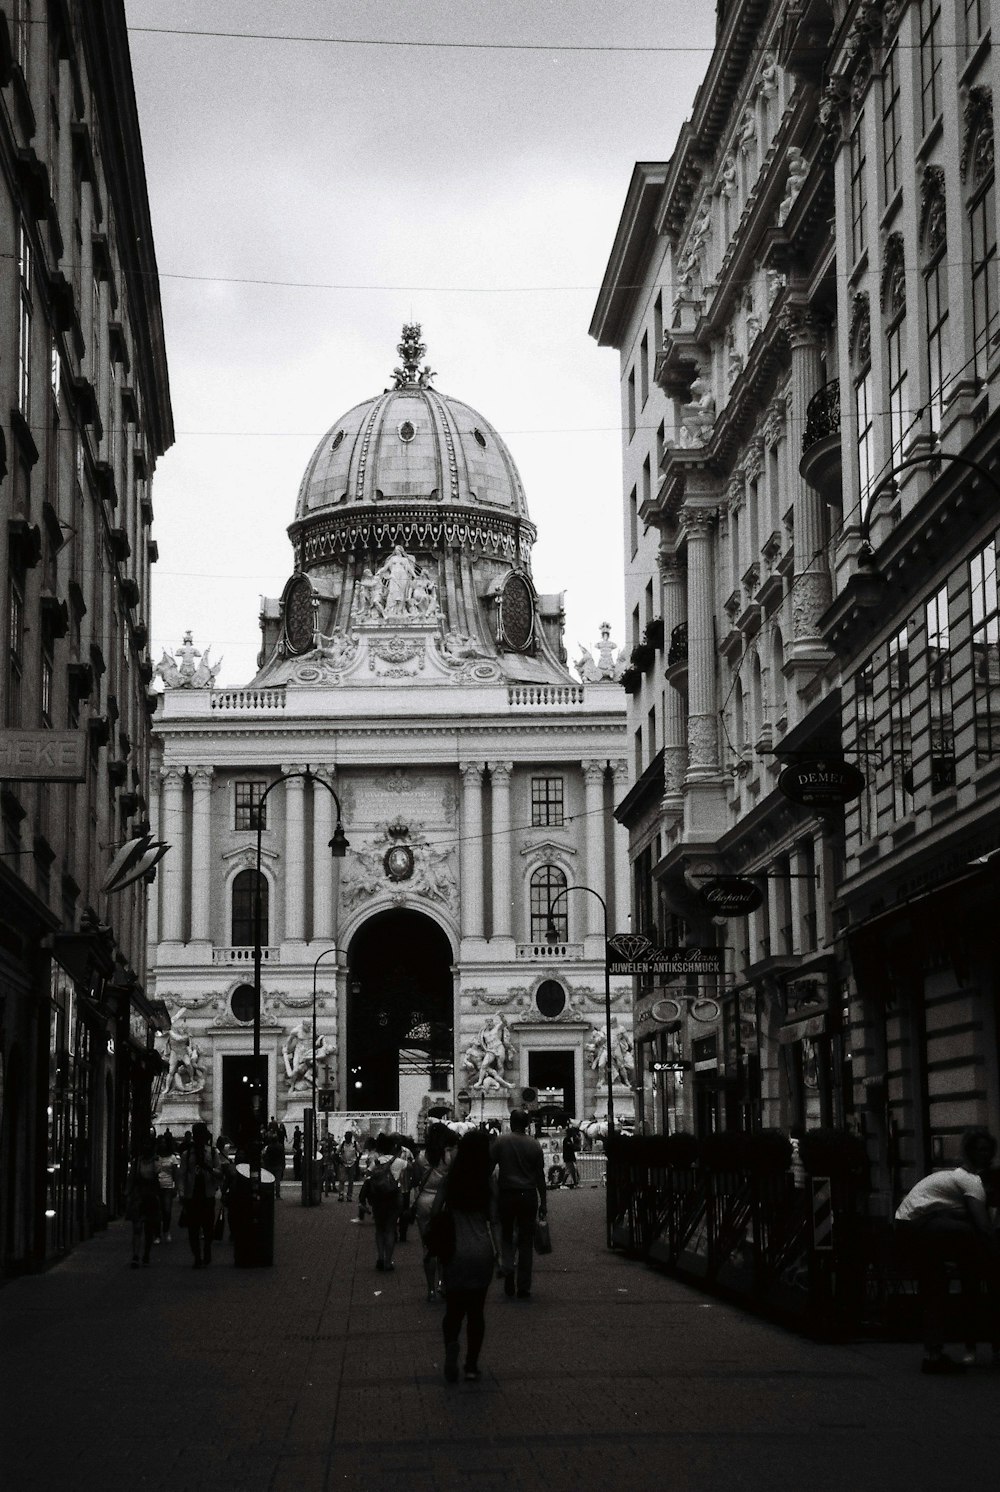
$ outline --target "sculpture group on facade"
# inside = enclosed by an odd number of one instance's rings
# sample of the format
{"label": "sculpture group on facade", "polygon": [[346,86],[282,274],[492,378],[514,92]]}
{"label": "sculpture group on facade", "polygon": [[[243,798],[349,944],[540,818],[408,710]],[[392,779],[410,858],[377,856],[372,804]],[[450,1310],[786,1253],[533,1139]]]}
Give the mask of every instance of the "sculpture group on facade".
{"label": "sculpture group on facade", "polygon": [[366,565],[359,582],[354,604],[354,621],[369,622],[381,620],[436,620],[439,615],[437,584],[398,543],[376,572]]}
{"label": "sculpture group on facade", "polygon": [[681,435],[681,447],[688,448],[703,446],[708,443],[713,431],[716,417],[716,406],[715,399],[706,380],[699,374],[693,381],[691,387],[691,400],[682,408]]}
{"label": "sculpture group on facade", "polygon": [[192,630],[187,630],[182,642],[173,655],[165,650],[155,672],[161,678],[166,688],[208,689],[212,687],[219,673],[223,660],[213,664],[209,660],[210,648],[206,648],[204,654],[194,647]]}
{"label": "sculpture group on facade", "polygon": [[601,640],[596,646],[598,655],[596,661],[590,650],[580,644],[581,656],[575,666],[583,682],[615,681],[620,678],[624,662],[624,649],[620,654],[610,639],[611,628],[609,623],[605,622],[600,626]]}
{"label": "sculpture group on facade", "polygon": [[303,1092],[311,1089],[318,1063],[331,1059],[334,1055],[327,1044],[325,1035],[318,1032],[314,1020],[310,1018],[303,1020],[293,1027],[283,1045],[282,1053],[290,1094]]}
{"label": "sculpture group on facade", "polygon": [[463,1056],[463,1067],[473,1076],[469,1086],[484,1096],[508,1093],[515,1085],[504,1077],[504,1072],[510,1062],[510,1033],[508,1023],[503,1015],[498,1014],[491,1017],[480,1030],[475,1041],[469,1046]]}
{"label": "sculpture group on facade", "polygon": [[173,1014],[170,1029],[157,1038],[160,1048],[160,1054],[167,1061],[168,1067],[163,1089],[164,1097],[174,1094],[193,1094],[204,1091],[206,1076],[199,1052],[187,1023],[187,1015],[182,1006]]}
{"label": "sculpture group on facade", "polygon": [[[632,1086],[634,1078],[633,1042],[625,1027],[613,1027],[610,1057],[613,1081],[628,1086]],[[586,1048],[592,1070],[602,1073],[606,1083],[609,1056],[606,1031],[602,1030],[596,1032]]]}

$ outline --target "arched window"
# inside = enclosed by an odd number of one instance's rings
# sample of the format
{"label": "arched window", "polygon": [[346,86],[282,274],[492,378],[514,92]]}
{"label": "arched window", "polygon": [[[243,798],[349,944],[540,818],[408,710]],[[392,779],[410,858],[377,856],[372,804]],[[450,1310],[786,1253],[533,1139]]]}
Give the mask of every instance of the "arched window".
{"label": "arched window", "polygon": [[[255,890],[258,874],[255,870],[248,869],[238,873],[232,884],[232,946],[252,946],[255,942]],[[269,885],[265,876],[260,874],[260,939],[262,947],[269,943]]]}
{"label": "arched window", "polygon": [[870,494],[875,472],[874,437],[874,408],[872,382],[869,303],[867,294],[862,292],[855,296],[851,316],[850,339],[857,433],[859,495],[861,507],[865,505]]}
{"label": "arched window", "polygon": [[971,247],[973,331],[976,378],[981,383],[985,380],[990,344],[997,331],[997,239],[995,210],[992,94],[987,87],[978,86],[971,89],[966,103],[964,136],[961,169],[969,190],[968,213]]}
{"label": "arched window", "polygon": [[894,465],[901,459],[909,431],[909,407],[907,395],[908,370],[906,342],[906,285],[903,237],[900,233],[889,234],[885,249],[880,294],[881,309],[883,314],[887,348],[888,398],[891,458]]}
{"label": "arched window", "polygon": [[564,872],[556,866],[544,865],[533,871],[530,882],[530,933],[532,942],[544,942],[549,928],[550,919],[557,937],[561,941],[568,941],[568,922],[567,897],[560,898],[558,906],[552,911],[552,904],[558,893],[566,888],[567,880]]}
{"label": "arched window", "polygon": [[945,173],[941,167],[925,167],[921,190],[922,200],[920,232],[925,264],[924,275],[929,401],[932,428],[936,432],[941,429],[946,401],[951,391],[948,386],[951,378],[946,224]]}
{"label": "arched window", "polygon": [[787,720],[787,701],[786,682],[784,674],[784,650],[781,630],[776,626],[772,630],[771,647],[771,691],[774,707],[775,724],[780,725]]}

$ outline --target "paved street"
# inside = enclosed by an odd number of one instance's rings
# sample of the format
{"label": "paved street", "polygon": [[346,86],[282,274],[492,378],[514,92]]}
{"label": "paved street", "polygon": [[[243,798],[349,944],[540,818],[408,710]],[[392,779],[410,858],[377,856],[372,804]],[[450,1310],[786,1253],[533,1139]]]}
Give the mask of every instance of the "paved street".
{"label": "paved street", "polygon": [[11,1492],[130,1488],[299,1492],[339,1487],[434,1492],[474,1484],[478,1492],[529,1492],[665,1485],[675,1492],[688,1488],[959,1489],[991,1478],[1000,1445],[996,1414],[1000,1377],[985,1366],[955,1381],[920,1377],[916,1346],[876,1344],[816,1345],[705,1297],[642,1265],[607,1253],[602,1242],[603,1191],[559,1192],[550,1201],[555,1252],[536,1264],[535,1297],[530,1303],[490,1296],[481,1383],[447,1386],[442,1379],[441,1308],[425,1303],[418,1241],[399,1245],[394,1274],[375,1273],[372,1226],[352,1221],[354,1209],[327,1199],[319,1210],[301,1209],[291,1189],[278,1207],[276,1266],[268,1270],[235,1270],[227,1243],[209,1270],[192,1271],[186,1241],[156,1248],[150,1269],[131,1271],[129,1230],[118,1223],[46,1275],[13,1280],[0,1291],[0,1484]]}

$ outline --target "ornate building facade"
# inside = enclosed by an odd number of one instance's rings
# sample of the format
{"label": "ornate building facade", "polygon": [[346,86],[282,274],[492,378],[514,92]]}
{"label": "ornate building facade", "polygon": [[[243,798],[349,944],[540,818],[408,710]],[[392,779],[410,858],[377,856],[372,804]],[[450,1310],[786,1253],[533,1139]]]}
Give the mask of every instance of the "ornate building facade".
{"label": "ornate building facade", "polygon": [[[843,1067],[830,911],[837,831],[778,792],[777,781],[788,752],[825,742],[837,670],[818,623],[831,595],[826,503],[797,470],[807,409],[834,358],[834,242],[828,224],[833,202],[827,141],[817,122],[820,70],[796,30],[799,8],[760,2],[721,7],[716,50],[670,161],[637,166],[590,330],[598,342],[620,350],[627,527],[631,530],[633,605],[650,609],[626,676],[633,738],[642,737],[642,773],[616,812],[629,831],[638,921],[667,946],[717,947],[724,954],[724,978],[640,990],[636,1014],[647,1122],[658,1129],[829,1122],[842,1111]],[[744,917],[713,917],[700,892],[718,875],[746,877],[757,887],[760,905]],[[718,1021],[694,1021],[686,994],[713,997],[722,1007]],[[689,1063],[687,1071],[651,1076],[653,1061]]]}
{"label": "ornate building facade", "polygon": [[[717,1081],[727,1102],[679,1114],[696,1124],[846,1123],[867,1137],[877,1207],[888,1212],[917,1175],[954,1156],[965,1125],[1000,1125],[1000,1000],[992,922],[1000,828],[995,711],[1000,664],[997,598],[997,298],[993,6],[964,0],[887,3],[741,3],[721,12],[717,49],[670,163],[644,168],[651,199],[631,250],[624,218],[591,330],[620,351],[626,382],[645,338],[658,344],[655,378],[667,396],[658,491],[640,512],[661,534],[665,697],[662,802],[649,767],[645,800],[634,790],[617,810],[634,836],[660,836],[651,881],[691,944],[713,938],[696,896],[701,875],[722,868],[754,879],[764,899],[758,910],[717,930],[736,958],[720,1024]],[[845,785],[846,802],[810,812],[787,796],[786,767],[821,762]],[[694,1087],[712,1042],[691,1029],[665,1032],[640,999],[640,1033],[655,1050],[677,1041],[694,1060]],[[627,443],[625,491],[630,492],[635,463]]]}
{"label": "ornate building facade", "polygon": [[[171,1069],[159,1122],[210,1121],[215,1132],[239,1128],[241,1095],[252,1064],[254,915],[261,893],[262,1023],[268,1113],[298,1122],[315,1082],[337,1128],[375,1113],[413,1128],[433,1103],[478,1117],[506,1109],[528,1087],[573,1117],[590,1117],[606,1103],[603,916],[597,897],[562,889],[586,885],[607,902],[610,929],[628,924],[627,844],[611,813],[626,779],[624,721],[614,650],[605,634],[576,679],[566,668],[560,595],[536,595],[531,576],[532,527],[518,471],[502,438],[475,409],[435,391],[416,327],[407,327],[392,388],[346,412],[321,440],[302,480],[290,530],[295,567],[281,598],[264,602],[259,673],[244,689],[221,689],[190,642],[160,665],[165,687],[155,723],[159,824],[172,846],[152,905],[154,988],[173,1014]],[[628,985],[616,980],[613,1024],[630,1036]],[[328,845],[339,813],[350,845],[344,860],[332,861]]]}
{"label": "ornate building facade", "polygon": [[116,848],[147,828],[149,622],[153,469],[173,436],[158,284],[123,4],[28,4],[0,6],[0,277],[3,283],[0,372],[0,584],[0,835],[0,1256],[6,1269],[34,1268],[62,1254],[120,1208],[132,1136],[148,1127],[151,1084],[159,1063],[152,1049],[151,1008],[143,993],[147,899],[142,883],[107,889]]}

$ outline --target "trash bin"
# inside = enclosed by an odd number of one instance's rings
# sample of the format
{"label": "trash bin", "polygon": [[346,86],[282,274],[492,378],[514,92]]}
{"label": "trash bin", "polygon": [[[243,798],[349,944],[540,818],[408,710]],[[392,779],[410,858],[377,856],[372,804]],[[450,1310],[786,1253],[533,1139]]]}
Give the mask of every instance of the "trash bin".
{"label": "trash bin", "polygon": [[274,1232],[275,1178],[269,1171],[262,1169],[259,1195],[255,1209],[248,1163],[238,1164],[232,1178],[229,1195],[229,1211],[234,1253],[234,1264],[238,1267],[272,1266],[274,1261]]}

